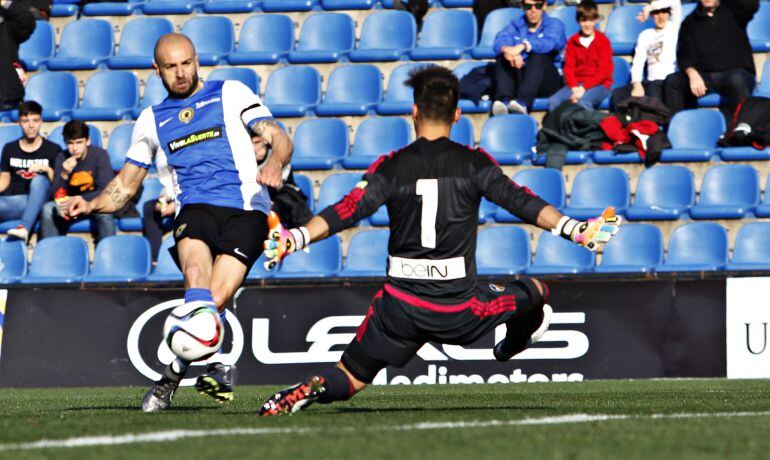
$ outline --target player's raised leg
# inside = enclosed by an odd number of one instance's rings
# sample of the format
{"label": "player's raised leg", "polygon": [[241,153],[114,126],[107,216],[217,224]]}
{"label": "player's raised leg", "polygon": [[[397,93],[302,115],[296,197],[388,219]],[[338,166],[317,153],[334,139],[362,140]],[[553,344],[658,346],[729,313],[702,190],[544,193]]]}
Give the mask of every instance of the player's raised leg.
{"label": "player's raised leg", "polygon": [[551,307],[546,303],[548,298],[548,288],[544,283],[534,278],[523,278],[516,281],[525,287],[529,298],[530,310],[523,315],[513,317],[506,322],[507,329],[505,338],[496,344],[493,350],[495,358],[499,361],[507,361],[531,346],[543,337],[550,324],[552,313]]}

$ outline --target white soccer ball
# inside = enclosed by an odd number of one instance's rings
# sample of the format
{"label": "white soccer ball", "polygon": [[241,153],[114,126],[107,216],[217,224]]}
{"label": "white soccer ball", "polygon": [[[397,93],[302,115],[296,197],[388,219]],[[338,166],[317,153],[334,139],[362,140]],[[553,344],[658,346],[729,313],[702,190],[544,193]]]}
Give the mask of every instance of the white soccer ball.
{"label": "white soccer ball", "polygon": [[197,361],[205,359],[217,352],[223,343],[224,335],[224,327],[217,310],[210,302],[194,301],[182,305],[173,309],[166,319],[163,330],[164,340],[174,354],[187,361]]}

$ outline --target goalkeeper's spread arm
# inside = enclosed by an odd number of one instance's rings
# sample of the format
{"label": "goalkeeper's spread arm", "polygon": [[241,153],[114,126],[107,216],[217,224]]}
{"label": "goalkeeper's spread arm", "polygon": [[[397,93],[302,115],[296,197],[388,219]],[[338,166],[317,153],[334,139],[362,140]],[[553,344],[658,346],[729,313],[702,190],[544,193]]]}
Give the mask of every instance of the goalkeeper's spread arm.
{"label": "goalkeeper's spread arm", "polygon": [[143,180],[147,173],[147,169],[135,165],[131,163],[126,163],[121,170],[106,187],[103,192],[91,201],[87,201],[80,196],[76,196],[71,198],[67,206],[67,214],[71,217],[76,217],[80,215],[87,215],[93,213],[112,213],[122,209],[125,205],[136,193],[141,185]]}

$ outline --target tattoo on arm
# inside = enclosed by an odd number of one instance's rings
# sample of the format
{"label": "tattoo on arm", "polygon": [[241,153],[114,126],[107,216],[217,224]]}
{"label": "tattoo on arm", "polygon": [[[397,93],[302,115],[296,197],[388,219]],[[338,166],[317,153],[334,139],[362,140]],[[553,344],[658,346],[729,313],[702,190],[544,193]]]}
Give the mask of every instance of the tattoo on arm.
{"label": "tattoo on arm", "polygon": [[263,137],[268,128],[272,127],[280,129],[280,127],[275,120],[271,119],[264,119],[258,121],[250,126],[251,130],[253,131],[256,136]]}
{"label": "tattoo on arm", "polygon": [[109,198],[115,208],[116,211],[122,209],[129,200],[133,194],[122,189],[122,188],[116,179],[113,179],[108,185],[105,189],[103,193]]}

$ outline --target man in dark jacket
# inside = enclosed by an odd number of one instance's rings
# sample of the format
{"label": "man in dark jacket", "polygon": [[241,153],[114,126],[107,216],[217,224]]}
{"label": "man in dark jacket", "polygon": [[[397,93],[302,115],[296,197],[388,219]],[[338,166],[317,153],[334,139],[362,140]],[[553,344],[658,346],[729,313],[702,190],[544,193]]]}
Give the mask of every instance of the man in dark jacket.
{"label": "man in dark jacket", "polygon": [[750,44],[747,34],[747,26],[759,7],[759,0],[701,0],[696,10],[684,20],[680,29],[677,56],[679,71],[669,75],[664,83],[664,102],[674,112],[695,107],[698,98],[716,91],[721,97],[720,109],[729,123],[735,108],[742,99],[751,94],[755,85],[756,73]]}
{"label": "man in dark jacket", "polygon": [[18,54],[19,46],[31,36],[36,26],[35,18],[30,9],[30,4],[24,1],[0,0],[0,111],[14,109],[23,98],[24,94],[24,89],[16,69],[15,65],[19,60]]}

